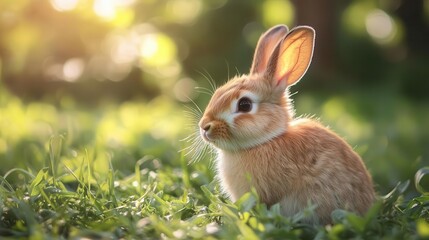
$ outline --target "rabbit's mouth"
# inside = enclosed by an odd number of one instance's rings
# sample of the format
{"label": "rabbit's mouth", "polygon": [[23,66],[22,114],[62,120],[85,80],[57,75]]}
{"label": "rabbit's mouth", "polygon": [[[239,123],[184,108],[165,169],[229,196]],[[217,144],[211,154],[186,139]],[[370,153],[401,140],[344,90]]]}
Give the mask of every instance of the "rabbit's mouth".
{"label": "rabbit's mouth", "polygon": [[228,143],[224,141],[224,140],[223,136],[219,136],[219,135],[217,132],[213,131],[207,131],[203,129],[200,129],[200,134],[203,140],[208,143],[217,148],[225,149],[224,145],[228,145]]}
{"label": "rabbit's mouth", "polygon": [[202,131],[201,136],[202,134],[203,139],[208,142],[212,142],[212,140],[210,136],[209,132],[205,131]]}

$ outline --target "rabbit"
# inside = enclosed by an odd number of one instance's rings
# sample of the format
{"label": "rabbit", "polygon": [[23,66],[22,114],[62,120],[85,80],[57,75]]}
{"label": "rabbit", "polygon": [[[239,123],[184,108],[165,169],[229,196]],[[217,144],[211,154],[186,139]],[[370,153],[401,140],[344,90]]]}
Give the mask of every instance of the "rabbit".
{"label": "rabbit", "polygon": [[288,89],[300,80],[307,70],[312,59],[315,39],[315,30],[308,26],[298,26],[289,31],[286,25],[277,25],[265,32],[258,41],[249,75],[236,76],[217,89],[212,96],[198,124],[200,137],[216,151],[216,175],[220,183],[222,191],[234,202],[244,194],[254,188],[262,202],[269,206],[279,203],[282,215],[292,216],[307,208],[311,204],[315,206],[314,214],[306,217],[303,222],[315,224],[332,224],[331,212],[336,209],[344,209],[363,215],[370,207],[376,198],[371,177],[361,159],[345,141],[336,134],[312,118],[294,118],[294,112]]}

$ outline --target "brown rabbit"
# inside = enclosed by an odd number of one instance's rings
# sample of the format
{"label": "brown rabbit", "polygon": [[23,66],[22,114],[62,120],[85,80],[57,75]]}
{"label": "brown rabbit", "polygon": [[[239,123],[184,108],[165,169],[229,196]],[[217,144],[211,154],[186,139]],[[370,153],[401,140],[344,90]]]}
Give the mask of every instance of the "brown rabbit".
{"label": "brown rabbit", "polygon": [[311,27],[303,26],[294,28],[290,32],[284,24],[269,29],[259,40],[249,75],[245,75],[233,78],[215,91],[199,123],[200,134],[204,140],[214,146],[217,153],[217,174],[224,192],[234,201],[254,187],[262,201],[269,206],[279,202],[283,215],[290,216],[308,207],[308,203],[316,205],[315,215],[305,218],[305,222],[326,224],[331,222],[330,214],[335,208],[346,209],[363,215],[375,199],[371,178],[361,159],[344,140],[315,120],[302,118],[294,119],[292,107],[288,94],[288,87],[298,82],[308,68],[312,58],[315,38],[315,32]]}

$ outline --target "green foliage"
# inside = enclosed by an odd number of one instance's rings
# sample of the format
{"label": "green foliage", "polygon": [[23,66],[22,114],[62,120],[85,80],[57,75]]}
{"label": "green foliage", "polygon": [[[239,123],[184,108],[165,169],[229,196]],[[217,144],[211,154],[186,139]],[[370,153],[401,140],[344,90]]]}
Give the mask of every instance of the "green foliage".
{"label": "green foliage", "polygon": [[[342,135],[350,136],[350,141],[361,146],[357,150],[362,154],[374,176],[378,191],[384,193],[391,189],[389,183],[395,179],[396,187],[378,201],[364,217],[341,210],[332,212],[333,226],[311,226],[299,221],[316,207],[309,205],[306,210],[294,216],[282,217],[278,204],[269,208],[260,202],[254,191],[246,194],[234,204],[223,198],[213,177],[213,170],[206,160],[188,165],[189,159],[178,151],[184,147],[184,143],[177,140],[189,134],[183,128],[187,123],[181,107],[169,100],[161,97],[146,103],[129,102],[121,104],[109,104],[97,110],[78,107],[71,101],[65,100],[56,107],[43,103],[25,103],[3,91],[0,97],[0,172],[0,236],[4,237],[44,239],[49,238],[87,238],[186,239],[195,238],[218,239],[342,239],[346,238],[365,239],[417,239],[429,236],[429,197],[426,185],[428,170],[424,167],[426,156],[422,155],[420,163],[386,173],[374,158],[381,158],[380,162],[391,161],[392,166],[405,166],[403,156],[415,156],[421,153],[419,147],[407,149],[400,139],[388,136],[389,148],[381,153],[376,152],[383,145],[371,131],[375,129],[389,129],[403,138],[416,133],[410,125],[423,120],[416,118],[401,117],[396,121],[384,118],[385,112],[373,115],[374,123],[366,122],[364,111],[376,111],[366,105],[378,98],[368,94],[368,99],[358,103],[353,96],[344,97],[339,95],[326,99],[322,96],[303,95],[297,99],[298,110],[320,114],[326,122],[333,124]],[[394,117],[397,111],[421,111],[414,116],[424,117],[428,114],[417,106],[411,106],[404,100],[399,103],[407,107],[391,110]],[[416,170],[414,191],[406,179],[410,179]],[[426,139],[425,129],[421,129],[417,141]],[[392,160],[390,151],[404,153]],[[404,183],[397,183],[399,179],[404,179]]]}
{"label": "green foliage", "polygon": [[[55,180],[47,168],[42,170],[26,184],[12,188],[6,180],[2,178],[1,197],[1,210],[0,235],[12,237],[63,237],[114,238],[128,237],[137,238],[157,238],[162,237],[178,239],[197,238],[218,239],[232,238],[249,239],[283,238],[294,239],[342,239],[346,238],[377,239],[382,237],[392,239],[413,239],[426,236],[429,217],[429,198],[426,194],[404,203],[402,196],[409,183],[400,184],[376,203],[366,216],[361,217],[339,209],[332,214],[335,225],[325,227],[308,225],[299,222],[307,212],[288,218],[280,215],[279,206],[275,205],[270,209],[259,203],[254,193],[245,194],[235,205],[219,197],[218,191],[209,184],[199,188],[185,187],[183,173],[171,169],[143,170],[126,178],[119,178],[112,168],[103,182],[98,179],[92,184],[71,170],[69,174],[75,177],[75,182],[64,183],[62,179]],[[175,182],[182,188],[170,188],[162,182]],[[195,181],[191,179],[191,184],[200,184]],[[314,209],[309,205],[308,212]],[[89,169],[84,173],[90,175]]]}

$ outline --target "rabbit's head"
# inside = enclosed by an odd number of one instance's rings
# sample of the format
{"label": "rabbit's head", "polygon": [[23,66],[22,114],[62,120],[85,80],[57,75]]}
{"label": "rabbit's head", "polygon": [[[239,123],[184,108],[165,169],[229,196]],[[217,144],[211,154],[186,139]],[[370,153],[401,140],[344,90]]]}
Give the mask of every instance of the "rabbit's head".
{"label": "rabbit's head", "polygon": [[249,148],[266,142],[280,135],[285,132],[292,117],[292,113],[286,89],[300,80],[309,67],[313,53],[315,33],[312,28],[303,26],[295,28],[290,31],[283,24],[272,28],[262,35],[258,42],[251,69],[250,74],[236,77],[230,80],[215,91],[199,123],[200,133],[203,139],[218,148],[229,151],[234,151]]}

